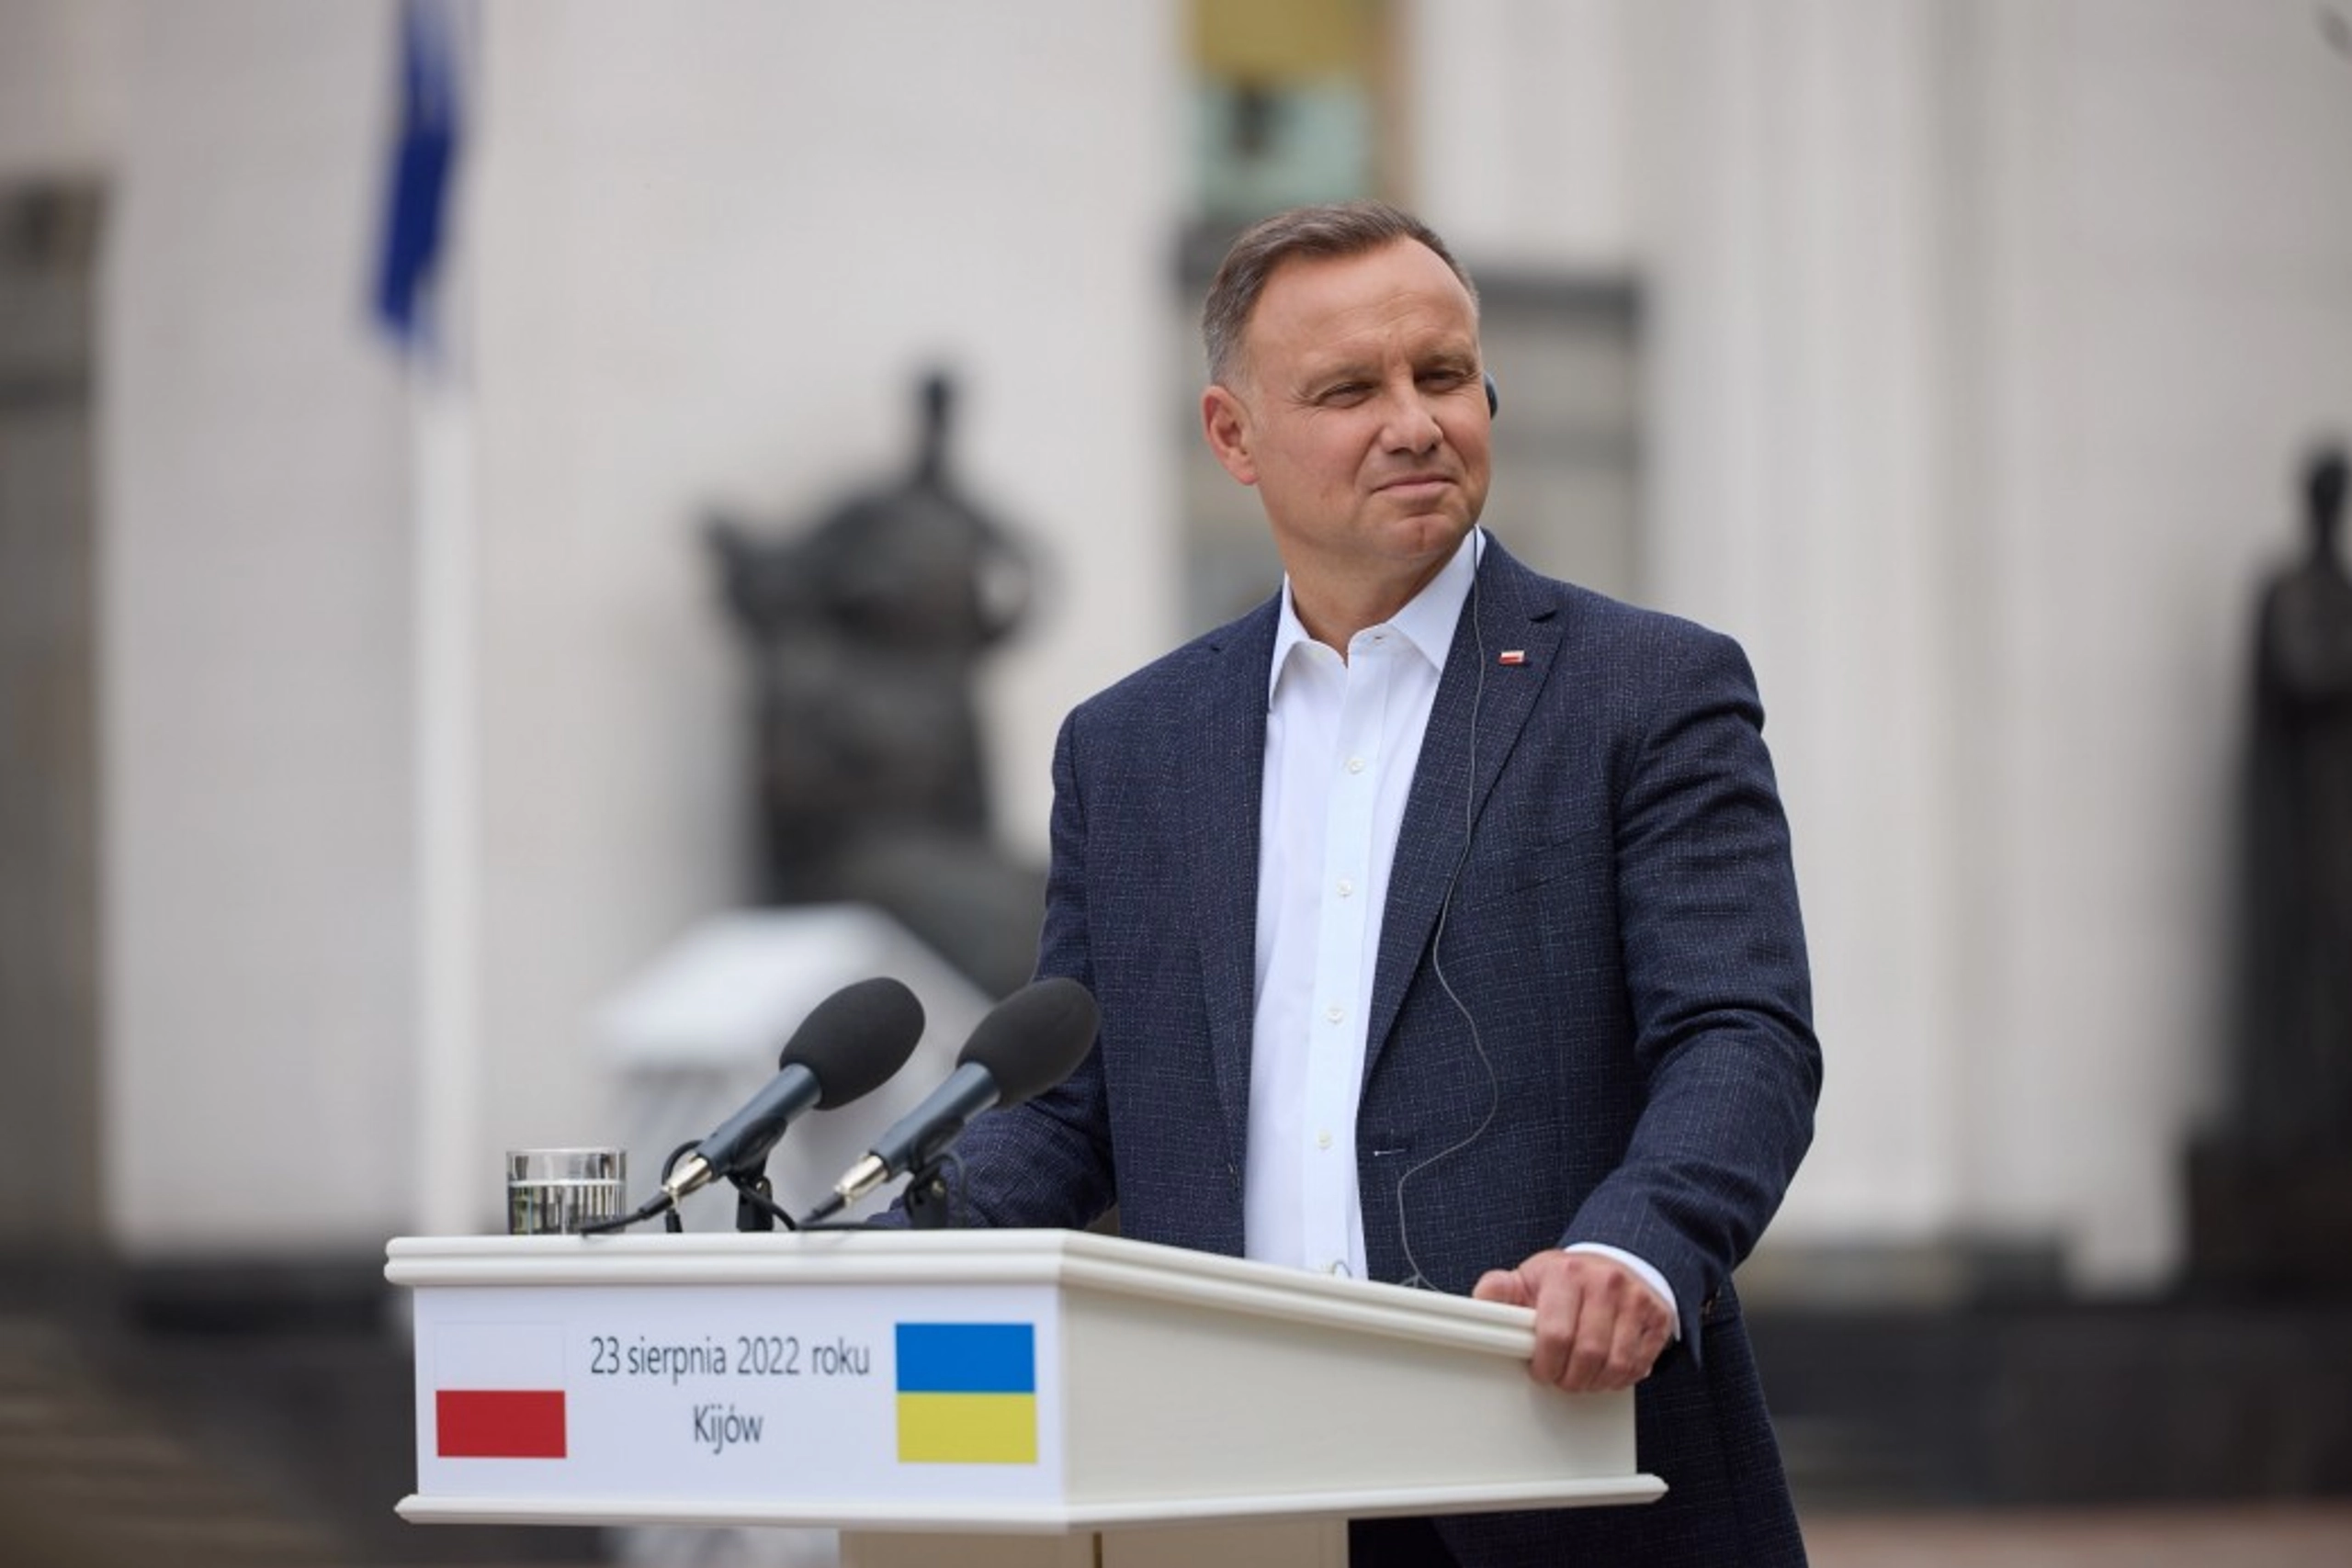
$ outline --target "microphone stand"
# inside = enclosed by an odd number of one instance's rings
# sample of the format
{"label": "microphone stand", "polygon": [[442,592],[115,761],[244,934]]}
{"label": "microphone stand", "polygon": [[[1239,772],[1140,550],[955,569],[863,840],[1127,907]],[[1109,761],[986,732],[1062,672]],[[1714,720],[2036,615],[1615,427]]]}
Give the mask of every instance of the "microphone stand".
{"label": "microphone stand", "polygon": [[739,1233],[763,1233],[775,1230],[776,1207],[773,1201],[773,1189],[763,1158],[754,1174],[734,1178],[738,1193],[734,1228]]}
{"label": "microphone stand", "polygon": [[951,1160],[944,1152],[932,1157],[910,1171],[903,1197],[910,1228],[917,1230],[950,1229],[954,1206],[946,1172]]}

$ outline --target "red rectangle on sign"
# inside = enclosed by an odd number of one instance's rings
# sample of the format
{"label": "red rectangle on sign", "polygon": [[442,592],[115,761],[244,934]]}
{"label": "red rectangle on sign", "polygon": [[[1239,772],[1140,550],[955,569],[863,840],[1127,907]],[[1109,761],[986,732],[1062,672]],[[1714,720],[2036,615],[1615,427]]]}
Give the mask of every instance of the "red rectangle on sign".
{"label": "red rectangle on sign", "polygon": [[566,1457],[565,1393],[560,1390],[440,1390],[435,1393],[436,1454],[443,1458],[493,1458],[560,1459]]}

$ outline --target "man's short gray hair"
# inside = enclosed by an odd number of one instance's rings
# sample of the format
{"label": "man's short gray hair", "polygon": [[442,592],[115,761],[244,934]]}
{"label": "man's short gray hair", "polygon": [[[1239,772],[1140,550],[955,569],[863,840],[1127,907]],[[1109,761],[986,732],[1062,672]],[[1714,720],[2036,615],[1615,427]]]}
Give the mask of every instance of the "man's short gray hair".
{"label": "man's short gray hair", "polygon": [[1359,255],[1406,239],[1421,243],[1443,260],[1469,293],[1476,309],[1476,287],[1440,237],[1419,219],[1385,202],[1363,201],[1295,208],[1251,224],[1233,242],[1219,267],[1204,302],[1202,325],[1210,380],[1222,383],[1236,367],[1248,325],[1269,278],[1282,263],[1295,256],[1334,258]]}

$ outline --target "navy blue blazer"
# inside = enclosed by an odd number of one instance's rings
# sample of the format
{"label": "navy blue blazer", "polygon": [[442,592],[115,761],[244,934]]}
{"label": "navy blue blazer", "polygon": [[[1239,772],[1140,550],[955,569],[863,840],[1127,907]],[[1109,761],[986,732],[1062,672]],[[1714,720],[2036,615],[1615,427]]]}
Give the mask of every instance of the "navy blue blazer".
{"label": "navy blue blazer", "polygon": [[[1438,1527],[1464,1564],[1556,1562],[1802,1563],[1803,1549],[1731,1285],[1809,1144],[1821,1069],[1789,845],[1747,659],[1728,637],[1533,574],[1489,538],[1444,669],[1406,807],[1382,929],[1355,1143],[1369,1267],[1374,1277],[1466,1294],[1481,1273],[1569,1241],[1607,1242],[1656,1265],[1677,1293],[1681,1337],[1636,1394],[1639,1461],[1670,1487],[1654,1506],[1444,1518]],[[1116,1204],[1125,1235],[1239,1256],[1253,997],[1259,804],[1277,600],[1161,659],[1073,711],[1056,747],[1051,870],[1038,972],[1079,979],[1102,1007],[1097,1047],[1057,1091],[974,1121],[960,1146],[970,1213],[987,1225],[1080,1226]]]}

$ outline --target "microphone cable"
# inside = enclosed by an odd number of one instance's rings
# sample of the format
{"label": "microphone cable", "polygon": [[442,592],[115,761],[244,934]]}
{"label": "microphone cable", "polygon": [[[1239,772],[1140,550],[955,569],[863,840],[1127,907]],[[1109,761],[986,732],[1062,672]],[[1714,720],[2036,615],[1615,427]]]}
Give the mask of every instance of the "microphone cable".
{"label": "microphone cable", "polygon": [[1442,946],[1454,896],[1470,852],[1476,812],[1478,725],[1487,665],[1480,615],[1480,580],[1483,574],[1484,534],[1480,529],[1474,543],[1474,570],[1468,610],[1472,617],[1476,672],[1470,714],[1462,844],[1448,877],[1431,941],[1430,965],[1433,977],[1468,1031],[1470,1044],[1487,1084],[1487,1109],[1476,1125],[1464,1137],[1411,1166],[1397,1179],[1396,1199],[1399,1240],[1408,1272],[1401,1283],[1412,1289],[1439,1290],[1422,1272],[1412,1246],[1406,1201],[1408,1184],[1422,1171],[1476,1145],[1493,1123],[1499,1110],[1499,1080],[1473,1014],[1443,971]]}
{"label": "microphone cable", "polygon": [[761,1190],[760,1183],[751,1176],[741,1173],[729,1173],[728,1179],[737,1193],[740,1201],[752,1207],[769,1218],[780,1222],[786,1232],[796,1232],[803,1228],[786,1210],[775,1202],[770,1193]]}
{"label": "microphone cable", "polygon": [[656,1193],[632,1212],[582,1226],[581,1235],[596,1235],[616,1233],[658,1215],[663,1216],[665,1231],[670,1234],[683,1234],[684,1224],[675,1203],[670,1201],[665,1189],[672,1171],[680,1160],[699,1146],[701,1139],[688,1139],[671,1151],[663,1162]]}
{"label": "microphone cable", "polygon": [[[930,1165],[909,1174],[908,1184],[899,1196],[909,1216],[908,1229],[967,1229],[968,1200],[966,1190],[965,1169],[960,1152],[945,1150]],[[838,1213],[843,1205],[829,1208],[821,1204],[797,1221],[786,1220],[786,1228],[798,1232],[870,1232],[877,1228],[874,1221],[820,1218],[819,1214]],[[934,1200],[917,1197],[919,1186],[935,1180],[942,1195]],[[783,1212],[766,1199],[753,1200],[783,1219]]]}

